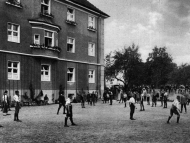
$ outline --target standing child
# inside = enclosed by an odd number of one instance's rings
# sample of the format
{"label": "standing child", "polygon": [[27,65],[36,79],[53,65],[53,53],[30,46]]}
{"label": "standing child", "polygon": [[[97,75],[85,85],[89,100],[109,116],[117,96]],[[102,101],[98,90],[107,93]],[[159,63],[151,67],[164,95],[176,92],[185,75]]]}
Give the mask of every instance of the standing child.
{"label": "standing child", "polygon": [[164,107],[162,108],[167,108],[167,102],[168,96],[168,92],[167,90],[164,94]]}
{"label": "standing child", "polygon": [[150,105],[150,92],[148,90],[147,95],[147,105]]}
{"label": "standing child", "polygon": [[22,120],[19,120],[18,116],[20,108],[20,102],[19,95],[19,91],[15,91],[14,99],[16,106],[15,104],[15,108],[14,121],[22,122],[20,121]]}
{"label": "standing child", "polygon": [[71,103],[72,99],[72,94],[69,94],[67,99],[66,102],[66,109],[67,111],[65,119],[65,125],[63,126],[68,127],[69,127],[67,124],[67,119],[70,118],[71,124],[73,126],[77,125],[73,122],[73,118],[72,105]]}
{"label": "standing child", "polygon": [[125,91],[123,96],[124,98],[123,97],[124,101],[124,105],[125,103],[124,107],[125,109],[127,102],[126,104],[127,100],[127,93]]}
{"label": "standing child", "polygon": [[144,106],[144,102],[143,104],[144,99],[144,95],[142,93],[140,96],[140,111],[145,111]]}
{"label": "standing child", "polygon": [[129,99],[130,111],[130,118],[131,120],[135,120],[133,117],[133,115],[135,111],[135,100],[133,96],[134,96],[132,93],[130,100]]}
{"label": "standing child", "polygon": [[3,116],[6,116],[8,112],[8,94],[7,96],[8,91],[5,91],[3,95]]}
{"label": "standing child", "polygon": [[65,112],[65,102],[64,91],[60,91],[59,96],[59,106],[57,112],[57,116],[59,113],[59,111],[62,106],[63,106],[63,114],[67,114]]}
{"label": "standing child", "polygon": [[177,115],[177,123],[179,123],[180,115],[179,102],[180,96],[177,96],[177,97],[172,104],[172,106],[170,110],[170,117],[169,115],[167,123],[169,124],[169,120],[172,118],[173,114],[173,113]]}

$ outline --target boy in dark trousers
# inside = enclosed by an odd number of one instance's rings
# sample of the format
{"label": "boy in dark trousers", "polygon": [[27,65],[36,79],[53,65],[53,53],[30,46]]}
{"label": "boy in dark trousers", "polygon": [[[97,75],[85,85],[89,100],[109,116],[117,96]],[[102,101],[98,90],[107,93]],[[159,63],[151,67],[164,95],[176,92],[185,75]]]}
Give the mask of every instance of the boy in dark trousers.
{"label": "boy in dark trousers", "polygon": [[19,120],[18,116],[20,108],[20,102],[19,95],[19,91],[15,91],[14,99],[16,106],[15,104],[15,108],[14,121],[22,122],[20,121],[22,120]]}
{"label": "boy in dark trousers", "polygon": [[131,94],[131,97],[129,101],[130,109],[130,118],[131,120],[135,120],[133,117],[133,115],[135,111],[135,100],[133,96],[135,95]]}
{"label": "boy in dark trousers", "polygon": [[169,124],[169,122],[173,115],[173,113],[177,115],[177,123],[179,123],[180,115],[179,102],[180,96],[177,96],[177,97],[172,104],[172,106],[170,110],[170,117],[169,115],[167,123]]}
{"label": "boy in dark trousers", "polygon": [[59,106],[57,112],[57,116],[59,113],[59,111],[62,106],[63,106],[63,114],[67,114],[65,112],[66,109],[65,104],[66,103],[64,95],[64,91],[60,91],[59,96]]}
{"label": "boy in dark trousers", "polygon": [[140,96],[140,111],[145,111],[144,106],[144,102],[143,104],[144,99],[144,95],[142,93]]}
{"label": "boy in dark trousers", "polygon": [[84,108],[85,108],[85,93],[83,91],[80,93],[81,103],[81,107]]}
{"label": "boy in dark trousers", "polygon": [[65,121],[65,125],[63,126],[68,127],[69,127],[67,124],[68,117],[69,119],[70,117],[71,124],[72,126],[76,126],[76,125],[73,121],[73,117],[72,106],[71,101],[72,103],[72,94],[69,94],[67,100],[66,101],[66,105],[65,103],[67,112],[66,114]]}
{"label": "boy in dark trousers", "polygon": [[167,108],[167,102],[168,96],[168,92],[167,90],[164,94],[164,107],[162,108]]}
{"label": "boy in dark trousers", "polygon": [[3,95],[3,115],[6,116],[8,112],[8,94],[7,96],[8,91],[5,91]]}

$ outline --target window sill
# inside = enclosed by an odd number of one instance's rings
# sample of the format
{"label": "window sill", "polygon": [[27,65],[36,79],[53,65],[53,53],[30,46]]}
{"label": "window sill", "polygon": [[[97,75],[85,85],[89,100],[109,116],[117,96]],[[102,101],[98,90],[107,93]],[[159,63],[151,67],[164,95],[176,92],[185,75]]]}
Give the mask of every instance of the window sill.
{"label": "window sill", "polygon": [[21,79],[7,79],[10,80],[14,80],[19,81]]}
{"label": "window sill", "polygon": [[72,25],[76,26],[78,24],[74,21],[72,21],[66,20],[66,23]]}
{"label": "window sill", "polygon": [[12,41],[8,40],[8,42],[20,44],[20,42]]}
{"label": "window sill", "polygon": [[67,81],[67,83],[75,83],[75,81]]}
{"label": "window sill", "polygon": [[74,54],[76,52],[66,51],[69,53]]}
{"label": "window sill", "polygon": [[50,82],[50,80],[41,80],[41,82]]}
{"label": "window sill", "polygon": [[87,56],[94,57],[95,57],[95,55],[89,55]]}
{"label": "window sill", "polygon": [[56,46],[50,47],[45,47],[44,43],[43,45],[34,44],[30,44],[30,47],[34,49],[42,49],[47,50],[45,49],[59,52],[61,52],[61,48]]}
{"label": "window sill", "polygon": [[22,8],[24,7],[20,4],[22,3],[17,3],[9,1],[7,1],[6,4],[13,6],[14,6],[21,9]]}
{"label": "window sill", "polygon": [[98,31],[94,28],[88,27],[87,29],[90,31],[94,32]]}
{"label": "window sill", "polygon": [[50,17],[48,18],[53,18],[55,17],[51,14],[47,13],[42,13],[41,11],[40,16]]}
{"label": "window sill", "polygon": [[95,82],[89,82],[89,84],[95,84]]}

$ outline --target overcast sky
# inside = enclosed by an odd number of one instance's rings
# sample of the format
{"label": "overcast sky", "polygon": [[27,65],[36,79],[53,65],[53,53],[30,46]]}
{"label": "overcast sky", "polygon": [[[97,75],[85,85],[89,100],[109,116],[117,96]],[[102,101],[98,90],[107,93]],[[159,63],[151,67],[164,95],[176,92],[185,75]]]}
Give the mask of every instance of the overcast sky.
{"label": "overcast sky", "polygon": [[121,49],[125,46],[130,46],[133,42],[140,47],[140,52],[144,62],[156,44],[159,47],[167,46],[167,52],[171,54],[175,63],[179,64],[186,63],[190,64],[190,0],[87,0],[98,8],[109,15],[111,17],[105,20],[105,54],[106,54],[117,49]]}

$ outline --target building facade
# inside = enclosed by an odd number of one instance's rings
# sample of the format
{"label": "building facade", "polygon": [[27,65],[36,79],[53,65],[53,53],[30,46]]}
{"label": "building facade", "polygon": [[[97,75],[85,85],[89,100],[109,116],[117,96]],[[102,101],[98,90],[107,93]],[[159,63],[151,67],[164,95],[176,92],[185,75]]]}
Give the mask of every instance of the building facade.
{"label": "building facade", "polygon": [[51,102],[58,98],[58,93],[61,86],[65,91],[65,95],[72,94],[76,95],[81,89],[87,92],[98,91],[99,95],[103,94],[104,86],[104,19],[110,17],[86,0],[1,0],[0,5],[0,27],[1,31],[0,38],[0,89],[1,97],[5,90],[8,90],[10,95],[13,96],[15,90],[19,90],[21,95],[27,94],[29,96],[37,96],[42,89],[44,95],[47,94]]}

